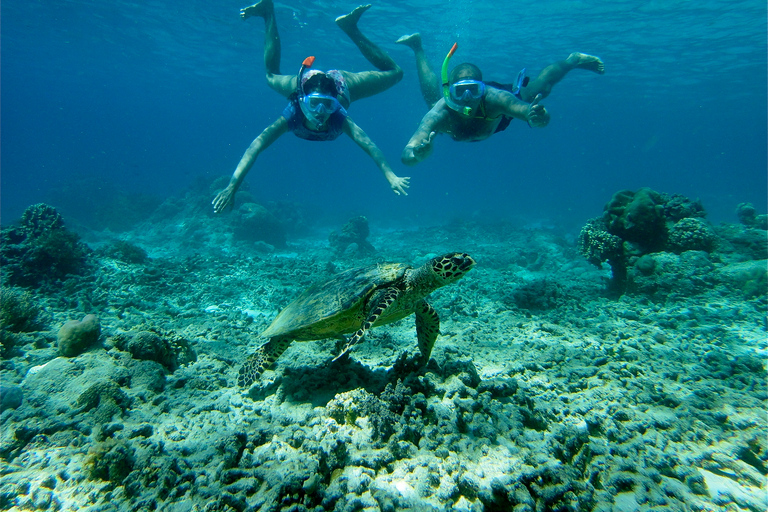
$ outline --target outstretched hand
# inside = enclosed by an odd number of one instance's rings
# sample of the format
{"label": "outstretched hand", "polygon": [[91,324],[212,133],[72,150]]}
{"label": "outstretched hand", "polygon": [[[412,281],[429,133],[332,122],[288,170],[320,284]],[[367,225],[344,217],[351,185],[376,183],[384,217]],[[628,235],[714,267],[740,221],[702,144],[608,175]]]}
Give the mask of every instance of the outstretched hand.
{"label": "outstretched hand", "polygon": [[395,176],[388,179],[392,190],[398,195],[408,195],[405,189],[409,188],[410,184],[409,183],[410,177],[399,177]]}
{"label": "outstretched hand", "polygon": [[420,162],[429,156],[432,152],[433,148],[432,143],[437,133],[433,130],[428,136],[415,145],[408,145],[404,150],[401,160],[407,165],[413,165]]}
{"label": "outstretched hand", "polygon": [[539,101],[544,97],[539,93],[533,100],[529,106],[527,115],[529,127],[544,127],[549,123],[550,115],[543,105],[539,105]]}
{"label": "outstretched hand", "polygon": [[221,213],[227,209],[228,207],[231,208],[234,206],[234,197],[236,190],[232,185],[229,185],[217,195],[212,202],[214,213]]}

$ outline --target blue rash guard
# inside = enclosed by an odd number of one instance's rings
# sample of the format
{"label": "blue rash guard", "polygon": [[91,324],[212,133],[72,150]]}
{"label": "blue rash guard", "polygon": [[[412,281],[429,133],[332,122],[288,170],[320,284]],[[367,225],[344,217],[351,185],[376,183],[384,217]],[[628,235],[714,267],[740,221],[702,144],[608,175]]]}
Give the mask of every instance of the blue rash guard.
{"label": "blue rash guard", "polygon": [[321,131],[315,131],[306,127],[304,123],[305,117],[298,103],[298,99],[294,97],[283,111],[282,115],[287,121],[289,129],[298,137],[306,140],[315,141],[332,141],[339,137],[343,132],[343,128],[344,122],[348,115],[347,111],[342,106],[335,112],[331,114],[326,123],[327,130]]}

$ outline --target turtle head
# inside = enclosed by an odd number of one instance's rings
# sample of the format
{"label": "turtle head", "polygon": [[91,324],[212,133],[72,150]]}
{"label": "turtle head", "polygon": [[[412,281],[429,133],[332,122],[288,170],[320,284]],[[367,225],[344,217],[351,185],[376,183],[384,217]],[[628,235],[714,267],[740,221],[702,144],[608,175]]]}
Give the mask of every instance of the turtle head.
{"label": "turtle head", "polygon": [[440,287],[446,285],[461,279],[468,271],[472,269],[476,262],[471,256],[465,253],[455,252],[436,257],[431,260],[428,265],[439,283]]}

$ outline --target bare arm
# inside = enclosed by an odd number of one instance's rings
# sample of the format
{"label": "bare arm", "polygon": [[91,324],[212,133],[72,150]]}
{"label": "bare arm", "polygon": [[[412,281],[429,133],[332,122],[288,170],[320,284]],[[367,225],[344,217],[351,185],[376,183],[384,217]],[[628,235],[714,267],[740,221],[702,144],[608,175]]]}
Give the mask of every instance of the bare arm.
{"label": "bare arm", "polygon": [[490,117],[495,117],[502,115],[519,119],[526,121],[531,127],[544,127],[549,123],[550,116],[543,105],[539,105],[539,101],[544,97],[539,93],[530,104],[519,99],[510,92],[488,87],[485,99],[487,111]]}
{"label": "bare arm", "polygon": [[288,131],[288,125],[286,120],[283,116],[263,130],[261,134],[252,142],[240,160],[234,173],[227,187],[218,194],[212,202],[215,213],[220,213],[234,204],[234,197],[237,190],[245,177],[255,162],[260,153],[268,147],[282,135]]}
{"label": "bare arm", "polygon": [[447,107],[442,97],[422,119],[417,129],[402,152],[401,159],[404,164],[413,166],[425,159],[431,154],[433,149],[432,144],[436,134],[445,131],[444,127],[448,120],[448,116]]}
{"label": "bare arm", "polygon": [[409,177],[401,178],[395,175],[385,158],[382,152],[370,138],[351,118],[347,117],[343,126],[344,132],[373,159],[384,175],[393,191],[397,194],[407,195],[406,190],[409,186]]}

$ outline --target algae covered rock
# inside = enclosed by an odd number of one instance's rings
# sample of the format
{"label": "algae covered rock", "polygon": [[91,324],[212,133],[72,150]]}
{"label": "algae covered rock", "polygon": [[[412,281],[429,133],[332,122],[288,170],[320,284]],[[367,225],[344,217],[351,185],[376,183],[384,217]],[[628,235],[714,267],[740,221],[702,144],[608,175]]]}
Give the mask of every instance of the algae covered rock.
{"label": "algae covered rock", "polygon": [[23,403],[23,390],[18,386],[10,385],[12,386],[0,385],[0,412],[4,411],[7,409],[16,409]]}
{"label": "algae covered rock", "polygon": [[367,217],[359,216],[351,219],[343,226],[341,232],[335,231],[331,232],[329,236],[329,242],[331,247],[337,256],[343,255],[348,247],[354,244],[356,247],[358,255],[369,255],[375,253],[375,248],[366,240],[370,233]]}
{"label": "algae covered rock", "polygon": [[279,220],[264,207],[256,203],[249,202],[244,204],[239,207],[237,220],[235,221],[234,234],[235,238],[245,241],[251,241],[255,242],[260,241],[265,242],[276,247],[284,247],[286,243],[286,237],[285,230]]}
{"label": "algae covered rock", "polygon": [[743,292],[745,296],[749,298],[764,297],[768,294],[768,260],[754,260],[726,265],[718,269],[717,274],[718,281]]}
{"label": "algae covered rock", "polygon": [[94,314],[88,314],[81,321],[73,320],[66,322],[60,329],[57,336],[59,350],[63,356],[72,357],[81,354],[97,342],[101,332],[100,320]]}
{"label": "algae covered rock", "polygon": [[147,252],[139,246],[123,240],[118,240],[113,242],[106,248],[100,251],[108,257],[130,264],[145,264],[149,258]]}
{"label": "algae covered rock", "polygon": [[657,295],[661,297],[672,294],[693,295],[711,289],[716,281],[714,273],[714,265],[705,251],[687,251],[677,255],[672,253],[662,252],[649,254],[637,259],[628,272],[629,282],[629,291],[652,296]]}
{"label": "algae covered rock", "polygon": [[754,206],[750,203],[741,203],[737,205],[736,213],[739,220],[743,225],[754,228],[764,230],[768,230],[768,215],[764,214],[758,215]]}
{"label": "algae covered rock", "polygon": [[89,470],[89,475],[91,479],[108,481],[116,485],[122,483],[131,472],[136,462],[135,450],[127,441],[123,440],[108,439],[103,442],[96,445],[89,451],[86,461],[86,466]]}
{"label": "algae covered rock", "polygon": [[157,362],[170,371],[176,370],[179,366],[196,360],[197,356],[187,340],[171,332],[165,332],[159,329],[148,327],[144,328],[140,327],[135,330],[114,336],[111,340],[118,349],[129,352],[134,359]]}
{"label": "algae covered rock", "polygon": [[76,404],[82,412],[90,413],[97,424],[105,424],[112,420],[113,416],[122,414],[131,405],[131,400],[122,390],[118,384],[109,379],[99,381],[91,385],[79,395]]}
{"label": "algae covered rock", "polygon": [[0,357],[7,357],[19,343],[20,337],[18,333],[36,331],[44,327],[43,312],[34,299],[31,293],[11,287],[2,286],[0,290]]}

